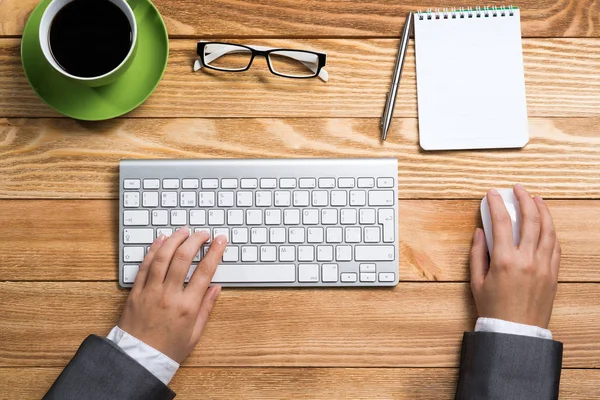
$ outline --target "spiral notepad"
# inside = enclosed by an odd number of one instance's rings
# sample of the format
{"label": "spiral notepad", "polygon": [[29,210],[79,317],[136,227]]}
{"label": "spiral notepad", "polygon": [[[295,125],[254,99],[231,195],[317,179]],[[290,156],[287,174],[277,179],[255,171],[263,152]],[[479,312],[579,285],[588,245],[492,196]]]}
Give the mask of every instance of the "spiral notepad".
{"label": "spiral notepad", "polygon": [[415,13],[415,44],[420,145],[424,150],[437,150],[523,147],[528,141],[527,114],[519,10],[515,7],[441,10]]}

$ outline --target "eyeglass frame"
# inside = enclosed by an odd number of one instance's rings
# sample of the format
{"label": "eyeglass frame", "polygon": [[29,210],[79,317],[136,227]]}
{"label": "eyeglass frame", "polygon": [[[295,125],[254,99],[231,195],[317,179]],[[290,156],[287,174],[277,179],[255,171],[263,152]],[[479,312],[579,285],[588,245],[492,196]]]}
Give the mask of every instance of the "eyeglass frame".
{"label": "eyeglass frame", "polygon": [[[280,48],[274,48],[266,50],[261,50],[257,45],[255,49],[251,46],[234,43],[220,42],[207,42],[201,41],[197,43],[197,55],[200,57],[200,61],[202,66],[213,70],[225,72],[244,72],[250,69],[256,56],[262,56],[266,59],[268,67],[271,73],[277,76],[296,79],[308,79],[318,77],[322,70],[326,64],[326,55],[327,54],[308,50],[304,50]],[[312,54],[316,55],[318,58],[318,63],[316,71],[313,75],[301,76],[294,76],[276,72],[273,67],[269,55],[274,52],[280,52],[283,51],[291,51]],[[205,64],[205,47],[210,44],[213,45],[225,45],[243,47],[251,51],[251,57],[247,66],[242,69],[226,69],[212,66]]]}

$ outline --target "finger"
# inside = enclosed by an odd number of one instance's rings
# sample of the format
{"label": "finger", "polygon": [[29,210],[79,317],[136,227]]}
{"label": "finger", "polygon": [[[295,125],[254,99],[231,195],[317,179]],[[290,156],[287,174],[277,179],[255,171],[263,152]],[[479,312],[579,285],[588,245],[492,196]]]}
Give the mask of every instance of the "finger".
{"label": "finger", "polygon": [[162,233],[153,243],[141,264],[135,279],[133,287],[131,292],[140,292],[145,287],[149,271],[155,257],[159,249],[163,246],[166,241],[167,237]]}
{"label": "finger", "polygon": [[550,264],[551,268],[551,271],[555,280],[558,281],[558,277],[561,259],[562,251],[560,243],[557,237],[555,237],[555,243]]}
{"label": "finger", "polygon": [[187,227],[183,227],[172,234],[159,250],[154,258],[149,274],[147,284],[154,285],[162,285],[170,265],[172,259],[176,251],[189,236],[189,230]]}
{"label": "finger", "polygon": [[493,252],[502,251],[514,248],[514,244],[512,232],[512,224],[510,216],[504,204],[504,202],[501,196],[495,189],[491,189],[487,195],[489,209],[492,222],[493,245]]}
{"label": "finger", "polygon": [[202,301],[195,324],[193,336],[195,342],[197,343],[204,329],[218,297],[221,291],[221,288],[218,284],[209,288],[203,297]]}
{"label": "finger", "polygon": [[470,254],[471,290],[479,290],[483,284],[486,275],[489,268],[489,263],[487,251],[487,246],[484,234],[481,228],[477,228],[474,234],[472,246]]}
{"label": "finger", "polygon": [[524,189],[522,185],[518,184],[512,189],[518,201],[522,216],[521,229],[521,236],[518,248],[523,250],[532,254],[536,251],[539,243],[541,222],[539,212],[535,202],[531,197],[529,193]]}
{"label": "finger", "polygon": [[171,288],[182,290],[185,282],[185,279],[192,264],[194,256],[197,254],[203,244],[210,238],[210,234],[204,230],[193,234],[176,250],[166,275],[165,284]]}
{"label": "finger", "polygon": [[546,204],[540,196],[537,196],[533,199],[539,211],[541,227],[540,232],[540,238],[538,246],[538,250],[545,258],[547,260],[551,258],[557,242],[557,238],[553,220],[549,209]]}
{"label": "finger", "polygon": [[221,260],[227,244],[227,238],[224,236],[217,236],[213,241],[206,255],[198,265],[193,274],[184,292],[189,294],[189,301],[196,302],[200,302],[204,295],[208,287]]}

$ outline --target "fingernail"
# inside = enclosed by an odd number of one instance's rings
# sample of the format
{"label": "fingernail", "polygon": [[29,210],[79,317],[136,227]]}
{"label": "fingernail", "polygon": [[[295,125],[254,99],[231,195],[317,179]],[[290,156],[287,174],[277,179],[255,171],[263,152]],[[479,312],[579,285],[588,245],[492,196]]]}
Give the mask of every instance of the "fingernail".
{"label": "fingernail", "polygon": [[188,234],[189,236],[189,232],[190,232],[187,226],[183,226],[185,227],[182,227],[178,230],[183,234]]}
{"label": "fingernail", "polygon": [[533,198],[537,199],[542,202],[544,201],[542,197],[538,195],[537,195]]}
{"label": "fingernail", "polygon": [[156,243],[163,243],[166,239],[166,235],[162,234],[156,239]]}
{"label": "fingernail", "polygon": [[219,296],[221,293],[221,288],[222,287],[218,286],[218,289],[215,290],[213,295],[213,299],[216,300]]}
{"label": "fingernail", "polygon": [[522,189],[526,189],[519,183],[518,183],[514,186],[517,188]]}
{"label": "fingernail", "polygon": [[489,190],[489,193],[492,195],[499,195],[499,192],[497,190],[492,188],[492,189]]}
{"label": "fingernail", "polygon": [[219,235],[214,239],[216,243],[220,245],[225,244],[227,243],[227,239],[226,236],[222,235]]}
{"label": "fingernail", "polygon": [[473,242],[478,242],[480,238],[480,231],[482,231],[478,228],[477,228],[474,233],[473,238]]}

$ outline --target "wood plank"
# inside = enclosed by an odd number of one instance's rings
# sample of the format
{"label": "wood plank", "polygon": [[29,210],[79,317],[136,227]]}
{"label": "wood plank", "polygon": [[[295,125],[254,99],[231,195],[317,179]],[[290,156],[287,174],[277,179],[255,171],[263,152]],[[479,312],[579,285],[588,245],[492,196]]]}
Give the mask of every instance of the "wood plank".
{"label": "wood plank", "polygon": [[[406,399],[436,400],[453,399],[458,371],[454,368],[207,368],[181,367],[170,386],[180,398],[195,398],[199,397],[213,399],[286,399],[327,400],[337,398],[368,399],[380,398],[401,400]],[[61,371],[60,368],[20,368],[0,368],[0,389],[7,399],[36,400],[43,396]],[[560,397],[572,400],[588,400],[600,398],[597,388],[600,384],[600,370],[564,369],[561,374]]]}
{"label": "wood plank", "polygon": [[379,119],[120,119],[96,123],[85,123],[67,119],[0,119],[0,198],[116,198],[118,194],[118,162],[124,158],[246,158],[264,157],[277,158],[302,157],[393,157],[399,160],[398,178],[401,198],[481,198],[490,187],[509,187],[517,181],[544,197],[561,198],[600,198],[600,117],[592,118],[556,118],[530,119],[530,143],[522,150],[438,152],[423,152],[418,145],[417,119],[396,118],[386,143],[379,142]]}
{"label": "wood plank", "polygon": [[[403,283],[394,288],[367,290],[348,289],[260,290],[224,289],[201,341],[185,364],[191,366],[257,366],[400,367],[457,367],[463,331],[472,329],[475,321],[475,310],[468,283]],[[117,288],[116,283],[52,282],[0,282],[0,327],[0,366],[62,366],[68,361],[81,342],[89,333],[106,334],[116,322],[128,292]],[[550,329],[556,339],[565,343],[563,366],[570,368],[597,368],[600,364],[600,283],[561,283],[558,288]]]}
{"label": "wood plank", "polygon": [[[116,201],[18,201],[0,201],[0,221],[3,227],[0,231],[0,280],[101,281],[117,281],[118,205]],[[469,281],[468,255],[472,236],[475,226],[480,225],[479,201],[443,201],[401,200],[399,204],[400,216],[400,276],[402,281]],[[600,239],[600,221],[592,216],[600,215],[600,201],[549,201],[563,249],[563,255],[559,278],[560,282],[600,282],[600,255],[597,250]]]}
{"label": "wood plank", "polygon": [[[198,37],[225,36],[247,37],[274,36],[334,37],[347,36],[397,36],[403,25],[406,14],[411,10],[448,7],[448,3],[440,0],[426,2],[411,0],[400,3],[390,3],[383,0],[328,2],[313,0],[288,1],[284,0],[241,0],[235,1],[209,0],[201,2],[185,1],[153,0],[166,22],[170,36],[194,36]],[[600,6],[596,0],[526,0],[520,2],[523,36],[546,37],[583,37],[600,36]],[[5,0],[0,3],[0,35],[20,35],[29,15],[40,0]],[[481,7],[481,1],[463,0],[461,6]],[[501,6],[507,4],[497,0],[490,0],[484,4]]]}
{"label": "wood plank", "polygon": [[[397,53],[398,41],[394,39],[323,39],[319,40],[260,40],[260,44],[284,47],[319,50],[327,52],[330,81],[326,84],[317,79],[303,80],[280,78],[269,73],[265,61],[260,59],[250,71],[243,73],[225,73],[215,71],[192,73],[196,40],[172,40],[170,44],[170,57],[168,69],[156,92],[142,107],[128,115],[132,117],[376,117],[380,117]],[[523,45],[528,112],[530,117],[550,117],[600,116],[600,39],[525,39]],[[58,116],[55,112],[39,100],[25,79],[20,59],[20,41],[16,39],[0,39],[0,117],[31,117]],[[395,117],[417,117],[414,45],[411,40],[395,110]]]}

